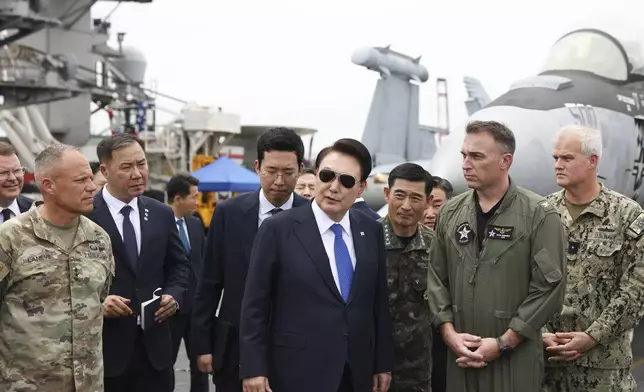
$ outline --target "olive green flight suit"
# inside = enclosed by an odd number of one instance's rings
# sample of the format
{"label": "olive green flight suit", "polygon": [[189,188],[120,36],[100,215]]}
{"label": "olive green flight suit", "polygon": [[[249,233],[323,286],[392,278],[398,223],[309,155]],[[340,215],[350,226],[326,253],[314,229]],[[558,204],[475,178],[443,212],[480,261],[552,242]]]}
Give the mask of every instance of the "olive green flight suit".
{"label": "olive green flight suit", "polygon": [[458,333],[468,333],[485,338],[498,338],[510,328],[525,337],[510,356],[501,357],[481,369],[460,369],[455,362],[456,358],[452,350],[448,351],[447,392],[536,392],[540,390],[544,367],[541,328],[562,307],[565,291],[565,236],[563,226],[555,208],[543,198],[510,182],[510,186],[499,207],[487,224],[482,250],[479,255],[476,234],[476,203],[473,190],[454,198],[441,208],[430,253],[430,267],[428,271],[428,290],[430,313],[435,326],[451,321]]}

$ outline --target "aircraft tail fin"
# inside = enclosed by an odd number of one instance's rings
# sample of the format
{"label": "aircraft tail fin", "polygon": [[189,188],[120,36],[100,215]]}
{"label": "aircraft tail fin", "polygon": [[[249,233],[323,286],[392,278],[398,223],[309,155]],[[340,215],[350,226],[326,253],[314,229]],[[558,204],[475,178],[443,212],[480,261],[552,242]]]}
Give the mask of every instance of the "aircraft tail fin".
{"label": "aircraft tail fin", "polygon": [[465,102],[466,109],[469,115],[471,115],[477,111],[484,107],[491,102],[489,96],[478,79],[469,76],[465,76],[463,80],[466,90],[468,94],[468,98]]}

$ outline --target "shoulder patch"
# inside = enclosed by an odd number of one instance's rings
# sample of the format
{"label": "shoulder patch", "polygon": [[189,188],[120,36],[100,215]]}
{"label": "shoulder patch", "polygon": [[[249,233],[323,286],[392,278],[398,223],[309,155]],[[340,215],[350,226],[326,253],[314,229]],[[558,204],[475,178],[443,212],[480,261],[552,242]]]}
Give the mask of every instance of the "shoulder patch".
{"label": "shoulder patch", "polygon": [[546,211],[550,211],[554,209],[554,207],[551,202],[550,202],[547,200],[543,200],[539,202],[538,201],[538,205],[544,209]]}
{"label": "shoulder patch", "polygon": [[644,211],[637,216],[637,217],[628,227],[628,228],[631,232],[635,234],[636,235],[630,235],[634,238],[637,238],[641,236],[644,231]]}

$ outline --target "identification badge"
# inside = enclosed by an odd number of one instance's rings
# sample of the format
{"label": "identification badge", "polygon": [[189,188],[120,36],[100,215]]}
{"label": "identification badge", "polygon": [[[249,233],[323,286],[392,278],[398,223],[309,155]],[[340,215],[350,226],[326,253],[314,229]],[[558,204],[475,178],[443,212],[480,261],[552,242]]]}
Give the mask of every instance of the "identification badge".
{"label": "identification badge", "polygon": [[513,236],[514,227],[502,226],[497,226],[489,225],[486,230],[486,234],[488,238],[503,240],[511,240]]}

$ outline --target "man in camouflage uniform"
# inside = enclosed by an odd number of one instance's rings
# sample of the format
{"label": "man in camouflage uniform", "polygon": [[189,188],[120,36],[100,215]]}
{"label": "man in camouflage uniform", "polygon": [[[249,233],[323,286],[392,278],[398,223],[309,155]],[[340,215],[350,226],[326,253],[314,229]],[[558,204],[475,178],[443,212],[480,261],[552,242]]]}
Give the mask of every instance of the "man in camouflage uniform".
{"label": "man in camouflage uniform", "polygon": [[432,330],[426,294],[429,257],[429,248],[433,235],[432,231],[419,223],[423,218],[429,203],[433,183],[431,175],[420,166],[412,163],[400,164],[390,172],[385,197],[388,204],[388,215],[380,220],[384,230],[390,311],[393,323],[395,350],[395,365],[390,392],[429,392],[431,377],[431,358]]}
{"label": "man in camouflage uniform", "polygon": [[7,392],[37,391],[42,392],[103,392],[102,328],[103,320],[103,302],[114,274],[114,263],[109,236],[97,225],[81,215],[93,209],[93,194],[96,188],[88,162],[81,153],[68,146],[55,145],[45,149],[36,159],[36,176],[44,201],[35,203],[29,211],[0,225],[0,391]]}
{"label": "man in camouflage uniform", "polygon": [[548,359],[543,390],[547,392],[590,391],[635,391],[636,385],[630,371],[632,362],[631,331],[643,316],[644,286],[644,212],[638,204],[622,195],[612,191],[597,182],[597,167],[602,151],[602,139],[599,131],[578,126],[570,126],[561,130],[557,137],[554,153],[556,181],[563,190],[548,196],[549,202],[557,208],[568,233],[567,266],[568,283],[563,309],[544,328],[543,341]]}

